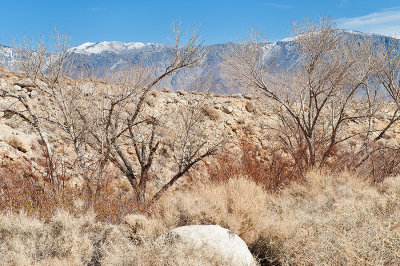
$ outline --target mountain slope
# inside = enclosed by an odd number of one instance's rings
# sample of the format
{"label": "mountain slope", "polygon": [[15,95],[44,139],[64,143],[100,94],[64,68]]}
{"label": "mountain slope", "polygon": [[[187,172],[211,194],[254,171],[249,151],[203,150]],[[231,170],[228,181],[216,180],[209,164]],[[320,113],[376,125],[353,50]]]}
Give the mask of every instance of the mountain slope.
{"label": "mountain slope", "polygon": [[13,53],[13,49],[11,47],[0,45],[0,64],[5,67],[9,69],[14,70],[16,69],[16,62],[15,57]]}
{"label": "mountain slope", "polygon": [[[164,44],[135,42],[125,43],[114,41],[110,42],[102,41],[104,42],[92,43],[88,42],[76,47],[71,48],[71,55],[78,69],[82,67],[92,70],[94,75],[100,77],[104,77],[125,70],[139,62],[145,67],[149,67],[153,70],[155,74],[160,74],[168,64],[173,51],[172,47]],[[207,46],[209,52],[204,66],[177,72],[165,79],[160,86],[169,87],[175,90],[191,90],[191,82],[196,82],[196,78],[208,79],[213,78],[212,90],[221,93],[234,93],[238,91],[233,89],[224,78],[221,72],[221,64],[222,60],[220,54],[226,51],[229,44],[218,44]],[[296,37],[284,39],[275,43],[265,43],[263,47],[263,59],[266,64],[273,61],[276,69],[295,67],[297,65],[298,57],[296,50]],[[373,34],[366,34],[359,32],[344,30],[337,30],[347,37],[356,39],[363,37],[372,38],[373,42],[378,43],[388,43],[390,37]],[[0,46],[0,63],[4,66],[15,71],[15,58],[10,47]]]}

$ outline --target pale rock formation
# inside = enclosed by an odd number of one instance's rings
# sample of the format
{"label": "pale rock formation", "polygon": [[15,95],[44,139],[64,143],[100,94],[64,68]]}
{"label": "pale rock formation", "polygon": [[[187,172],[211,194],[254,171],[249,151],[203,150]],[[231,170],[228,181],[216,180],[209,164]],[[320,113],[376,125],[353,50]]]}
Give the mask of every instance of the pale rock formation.
{"label": "pale rock formation", "polygon": [[230,106],[223,106],[223,110],[222,108],[223,112],[225,112],[227,114],[231,114],[233,112],[233,108]]}
{"label": "pale rock formation", "polygon": [[234,266],[257,265],[245,242],[238,236],[231,231],[218,225],[192,225],[190,226],[183,226],[174,229],[162,236],[157,240],[165,244],[166,253],[178,250],[188,256],[194,256],[199,257],[199,254],[203,254],[208,257],[213,257],[218,261],[230,262],[228,264]]}
{"label": "pale rock formation", "polygon": [[15,82],[14,85],[17,85],[23,88],[28,87],[34,87],[36,86],[34,82],[29,78],[24,78],[26,79],[22,79]]}

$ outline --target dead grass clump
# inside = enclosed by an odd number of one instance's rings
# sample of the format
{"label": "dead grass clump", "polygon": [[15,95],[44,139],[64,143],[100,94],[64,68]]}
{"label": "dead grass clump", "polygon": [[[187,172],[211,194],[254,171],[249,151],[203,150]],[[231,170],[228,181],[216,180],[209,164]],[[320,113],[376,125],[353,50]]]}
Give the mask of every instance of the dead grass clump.
{"label": "dead grass clump", "polygon": [[159,222],[140,216],[128,216],[125,222],[117,226],[106,223],[96,222],[92,213],[81,216],[75,216],[63,211],[58,211],[48,222],[44,223],[23,213],[17,214],[0,214],[0,265],[233,265],[210,249],[202,248],[200,253],[198,248],[182,245],[178,249],[170,247],[170,243],[157,239],[166,232]]}
{"label": "dead grass clump", "polygon": [[157,205],[152,207],[151,212],[154,218],[161,221],[166,227],[171,229],[180,226],[196,224],[216,224],[229,229],[243,239],[249,247],[255,257],[264,262],[271,262],[278,261],[280,257],[279,248],[277,248],[277,243],[272,239],[277,237],[267,232],[269,222],[267,206],[270,196],[263,187],[246,177],[232,177],[226,180],[217,183],[211,182],[205,182],[192,187],[188,190],[171,192],[164,196]]}
{"label": "dead grass clump", "polygon": [[43,227],[43,223],[38,220],[30,218],[25,214],[21,213],[20,215],[10,214],[0,214],[0,260],[3,265],[30,265],[39,255],[37,251],[37,247],[40,246],[38,239],[45,234]]}
{"label": "dead grass clump", "polygon": [[91,234],[96,233],[86,229],[94,225],[93,217],[87,216],[78,218],[71,216],[65,212],[59,212],[46,224],[36,219],[29,217],[24,213],[16,214],[1,214],[0,217],[0,251],[0,261],[6,265],[33,265],[34,263],[45,265],[51,261],[68,261],[72,265],[80,265],[87,264],[91,261],[94,247],[91,242]]}
{"label": "dead grass clump", "polygon": [[67,212],[63,211],[58,211],[50,220],[46,226],[46,236],[44,240],[47,248],[44,253],[51,257],[54,257],[60,259],[69,259],[73,261],[77,264],[87,264],[91,262],[95,247],[93,246],[92,242],[94,230],[92,228],[95,224],[94,214],[88,214],[81,216],[73,216]]}
{"label": "dead grass clump", "polygon": [[146,216],[137,214],[129,214],[124,219],[124,227],[125,231],[131,238],[135,243],[140,244],[151,241],[153,241],[159,236],[166,231],[162,223],[157,220],[147,218]]}
{"label": "dead grass clump", "polygon": [[306,185],[293,185],[283,191],[281,195],[272,200],[270,210],[277,210],[270,213],[271,227],[276,232],[281,234],[281,251],[283,255],[280,260],[288,264],[300,262],[307,264],[344,264],[367,265],[399,264],[400,260],[398,252],[400,245],[400,229],[397,225],[400,217],[400,205],[398,201],[399,195],[395,196],[381,193],[367,182],[346,174],[334,176],[323,173],[312,173],[308,175]]}
{"label": "dead grass clump", "polygon": [[154,205],[151,210],[152,217],[161,221],[169,229],[181,226],[196,224],[216,224],[229,229],[242,238],[246,243],[250,243],[256,240],[263,230],[263,221],[268,218],[266,216],[265,206],[267,199],[267,195],[264,189],[253,181],[243,177],[230,179],[217,185],[208,183],[202,183],[195,186],[188,190],[171,192],[160,200],[159,204]]}
{"label": "dead grass clump", "polygon": [[63,211],[58,211],[46,224],[23,213],[17,214],[0,214],[0,261],[6,265],[63,265],[65,262],[69,265],[99,265],[99,263],[108,262],[104,265],[138,265],[135,260],[139,257],[140,250],[130,238],[122,224],[120,227],[104,223],[94,222],[94,215],[87,214],[79,217],[73,216],[68,213]]}

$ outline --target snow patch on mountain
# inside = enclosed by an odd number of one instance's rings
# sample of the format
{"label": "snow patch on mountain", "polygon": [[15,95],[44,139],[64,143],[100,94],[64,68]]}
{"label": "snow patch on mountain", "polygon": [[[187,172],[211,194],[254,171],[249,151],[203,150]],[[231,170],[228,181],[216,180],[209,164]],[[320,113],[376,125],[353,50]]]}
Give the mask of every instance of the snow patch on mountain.
{"label": "snow patch on mountain", "polygon": [[77,54],[100,54],[106,52],[118,54],[125,52],[129,50],[138,49],[150,46],[157,46],[157,44],[153,43],[132,42],[128,43],[124,43],[116,41],[106,42],[108,41],[105,41],[96,43],[89,42],[85,43],[79,46],[71,48],[70,51]]}
{"label": "snow patch on mountain", "polygon": [[7,46],[1,45],[0,46],[0,65],[1,65],[9,69],[14,70],[16,69],[16,56],[15,56],[13,48]]}
{"label": "snow patch on mountain", "polygon": [[0,46],[0,56],[12,56],[13,54],[13,49],[9,47],[1,45]]}

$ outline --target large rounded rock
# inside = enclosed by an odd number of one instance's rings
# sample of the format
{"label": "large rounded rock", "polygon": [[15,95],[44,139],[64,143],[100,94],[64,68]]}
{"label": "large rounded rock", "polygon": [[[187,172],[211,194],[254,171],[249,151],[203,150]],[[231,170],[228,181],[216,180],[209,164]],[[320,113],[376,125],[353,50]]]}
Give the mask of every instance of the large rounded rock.
{"label": "large rounded rock", "polygon": [[233,108],[230,106],[223,106],[223,110],[222,108],[223,112],[225,112],[227,114],[231,114],[233,112]]}
{"label": "large rounded rock", "polygon": [[248,112],[253,113],[256,111],[256,107],[254,103],[252,102],[248,102],[245,107],[245,108]]}
{"label": "large rounded rock", "polygon": [[34,82],[29,78],[24,78],[26,79],[22,79],[15,82],[14,85],[15,85],[19,86],[23,88],[28,87],[34,87],[36,86]]}
{"label": "large rounded rock", "polygon": [[238,236],[229,230],[216,225],[193,225],[175,228],[158,239],[166,250],[164,252],[174,254],[178,251],[187,258],[194,257],[198,259],[198,265],[207,265],[214,262],[218,264],[222,262],[228,265],[257,265],[245,242]]}
{"label": "large rounded rock", "polygon": [[1,123],[0,124],[0,142],[5,142],[10,146],[21,152],[30,154],[31,155],[35,154],[35,151],[31,148],[34,147],[37,140],[37,138],[35,135],[31,134],[30,135],[13,128],[5,124]]}

